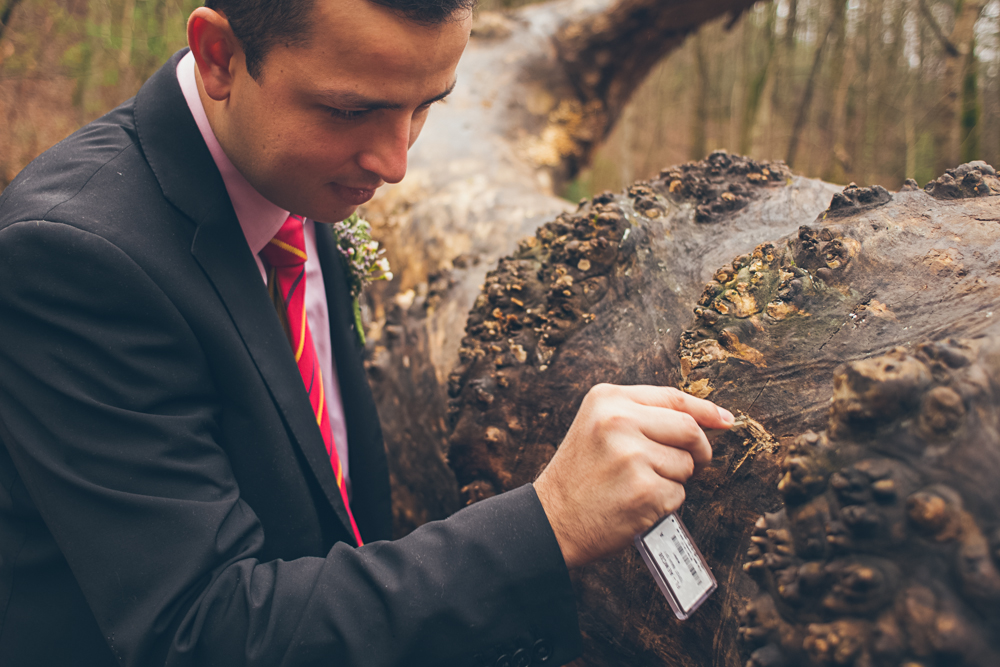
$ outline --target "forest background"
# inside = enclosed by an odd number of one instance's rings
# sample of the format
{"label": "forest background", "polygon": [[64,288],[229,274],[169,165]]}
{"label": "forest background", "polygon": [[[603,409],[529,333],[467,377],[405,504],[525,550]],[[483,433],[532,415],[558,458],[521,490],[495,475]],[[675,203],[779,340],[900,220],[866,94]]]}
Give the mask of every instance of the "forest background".
{"label": "forest background", "polygon": [[[571,200],[652,176],[662,167],[702,157],[718,147],[763,159],[787,161],[796,172],[838,183],[881,184],[894,190],[908,177],[922,185],[947,168],[976,158],[1000,165],[1000,0],[778,0],[757,3],[750,11],[705,25],[652,71],[588,166],[561,194]],[[185,17],[199,2],[191,0],[0,0],[0,189],[36,155],[77,128],[127,99],[156,68],[185,43]],[[480,11],[513,9],[525,0],[481,0]]]}

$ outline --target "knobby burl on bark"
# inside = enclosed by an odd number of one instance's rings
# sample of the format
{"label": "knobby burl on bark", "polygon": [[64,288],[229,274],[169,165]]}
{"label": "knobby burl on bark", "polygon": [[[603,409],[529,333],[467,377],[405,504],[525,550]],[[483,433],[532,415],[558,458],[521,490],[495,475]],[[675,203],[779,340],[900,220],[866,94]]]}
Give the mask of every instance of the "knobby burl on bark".
{"label": "knobby burl on bark", "polygon": [[[588,665],[741,665],[745,660],[738,641],[739,613],[758,588],[741,568],[757,518],[783,506],[778,487],[785,450],[803,430],[824,428],[832,394],[829,378],[835,368],[925,340],[976,336],[994,323],[992,306],[1000,303],[1000,214],[992,170],[983,163],[965,166],[929,185],[926,191],[849,187],[831,200],[830,192],[790,175],[784,167],[718,153],[703,162],[663,171],[658,179],[633,186],[623,195],[604,194],[547,224],[490,273],[470,315],[458,365],[450,377],[449,459],[468,503],[531,481],[552,456],[588,388],[599,382],[677,385],[748,417],[748,427],[717,439],[713,463],[690,481],[681,514],[718,577],[721,587],[689,621],[677,622],[633,549],[575,572]],[[792,615],[784,623],[809,623]]]}
{"label": "knobby burl on bark", "polygon": [[788,449],[782,464],[783,475],[777,486],[786,505],[780,511],[762,516],[755,525],[744,567],[759,583],[764,592],[744,607],[740,631],[753,667],[852,665],[870,667],[991,666],[1000,664],[1000,515],[1000,336],[923,343],[910,349],[901,347],[881,357],[852,362],[837,370],[827,431],[803,433]]}

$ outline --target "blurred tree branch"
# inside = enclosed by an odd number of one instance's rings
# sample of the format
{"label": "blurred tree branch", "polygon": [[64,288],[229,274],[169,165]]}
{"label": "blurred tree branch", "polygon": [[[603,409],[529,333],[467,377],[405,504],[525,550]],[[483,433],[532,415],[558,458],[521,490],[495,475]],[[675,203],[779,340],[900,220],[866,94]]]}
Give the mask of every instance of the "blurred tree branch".
{"label": "blurred tree branch", "polygon": [[11,16],[14,10],[21,0],[5,0],[2,11],[0,11],[0,38],[2,38]]}
{"label": "blurred tree branch", "polygon": [[926,0],[919,0],[919,5],[921,13],[935,36],[941,44],[944,49],[950,56],[955,57],[959,55],[959,50],[948,38],[933,15]]}

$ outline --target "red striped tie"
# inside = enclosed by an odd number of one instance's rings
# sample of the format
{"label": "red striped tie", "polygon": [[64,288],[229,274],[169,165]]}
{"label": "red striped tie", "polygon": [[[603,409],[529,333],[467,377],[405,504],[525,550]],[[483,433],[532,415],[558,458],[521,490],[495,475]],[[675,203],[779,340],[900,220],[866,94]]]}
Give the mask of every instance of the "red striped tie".
{"label": "red striped tie", "polygon": [[[343,471],[334,441],[325,400],[325,395],[321,369],[317,359],[307,320],[304,295],[306,286],[305,265],[307,258],[304,239],[303,218],[291,214],[272,240],[260,251],[260,255],[268,269],[268,286],[281,298],[275,302],[279,309],[279,315],[285,315],[284,322],[301,376],[305,385],[336,479],[358,546],[363,543],[351,510],[343,477]],[[281,303],[285,310],[281,312]]]}

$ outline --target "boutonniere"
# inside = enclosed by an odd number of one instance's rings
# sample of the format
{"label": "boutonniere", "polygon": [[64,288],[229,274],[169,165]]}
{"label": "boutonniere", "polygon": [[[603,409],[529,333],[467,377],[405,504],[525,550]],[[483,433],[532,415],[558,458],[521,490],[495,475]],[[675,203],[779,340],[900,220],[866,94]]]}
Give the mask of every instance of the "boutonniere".
{"label": "boutonniere", "polygon": [[392,280],[393,276],[387,259],[383,256],[385,251],[379,248],[379,242],[371,239],[371,225],[355,212],[345,220],[333,224],[333,230],[337,240],[337,245],[347,264],[347,276],[352,304],[355,328],[361,345],[365,345],[365,337],[360,308],[360,297],[362,289],[367,283],[383,280]]}

